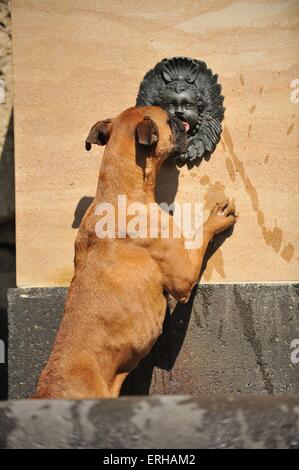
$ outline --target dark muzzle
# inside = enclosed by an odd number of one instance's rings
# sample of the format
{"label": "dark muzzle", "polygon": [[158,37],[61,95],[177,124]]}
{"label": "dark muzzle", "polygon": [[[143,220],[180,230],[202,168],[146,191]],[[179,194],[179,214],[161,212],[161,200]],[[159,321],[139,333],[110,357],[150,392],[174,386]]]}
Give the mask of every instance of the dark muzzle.
{"label": "dark muzzle", "polygon": [[179,119],[170,114],[169,115],[169,122],[172,132],[172,136],[174,144],[174,145],[173,149],[171,153],[171,157],[176,157],[180,155],[185,153],[187,149],[187,135],[185,127],[182,121]]}

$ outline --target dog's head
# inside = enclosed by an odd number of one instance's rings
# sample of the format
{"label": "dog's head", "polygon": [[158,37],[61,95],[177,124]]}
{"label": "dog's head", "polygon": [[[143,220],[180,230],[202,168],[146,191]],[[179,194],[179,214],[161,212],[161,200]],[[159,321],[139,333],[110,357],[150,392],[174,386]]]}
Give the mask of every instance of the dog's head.
{"label": "dog's head", "polygon": [[129,108],[113,119],[107,119],[102,121],[98,121],[91,129],[85,143],[86,150],[90,150],[92,144],[105,145],[111,140],[121,139],[124,144],[126,140],[134,140],[137,145],[149,150],[149,154],[157,159],[162,163],[166,158],[179,155],[186,151],[187,143],[187,137],[185,128],[182,121],[172,116],[165,110],[156,106],[147,106],[141,107]]}

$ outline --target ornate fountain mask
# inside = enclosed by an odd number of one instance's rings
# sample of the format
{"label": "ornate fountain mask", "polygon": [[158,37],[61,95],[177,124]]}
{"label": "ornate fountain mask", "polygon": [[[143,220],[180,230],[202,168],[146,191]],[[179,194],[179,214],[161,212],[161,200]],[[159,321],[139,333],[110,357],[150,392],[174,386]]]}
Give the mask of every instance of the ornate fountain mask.
{"label": "ornate fountain mask", "polygon": [[195,162],[202,159],[204,155],[213,152],[220,139],[222,128],[221,124],[224,114],[223,102],[224,98],[221,94],[221,85],[217,83],[218,75],[214,75],[203,61],[185,57],[176,57],[169,59],[164,59],[145,75],[140,86],[135,106],[157,105],[167,109],[170,113],[183,121],[187,132],[188,140],[188,146],[186,154],[180,155],[177,159],[179,163]]}

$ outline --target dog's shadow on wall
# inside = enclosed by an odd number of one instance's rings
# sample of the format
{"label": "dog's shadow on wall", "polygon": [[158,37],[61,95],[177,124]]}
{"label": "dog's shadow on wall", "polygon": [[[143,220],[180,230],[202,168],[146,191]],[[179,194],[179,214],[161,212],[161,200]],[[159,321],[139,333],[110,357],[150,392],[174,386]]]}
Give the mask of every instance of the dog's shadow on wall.
{"label": "dog's shadow on wall", "polygon": [[[164,202],[168,204],[172,204],[174,202],[178,187],[179,175],[179,171],[174,163],[172,161],[171,163],[165,162],[159,172],[157,177],[155,194],[156,202],[159,203]],[[93,200],[93,196],[84,196],[78,202],[74,212],[74,218],[72,224],[72,229],[78,229],[83,218],[86,211],[91,204]]]}
{"label": "dog's shadow on wall", "polygon": [[174,162],[166,160],[166,161],[162,166],[157,175],[156,181],[155,194],[155,199],[158,204],[162,203],[166,203],[169,205],[173,203],[178,190],[179,176],[180,173]]}
{"label": "dog's shadow on wall", "polygon": [[86,211],[91,204],[93,200],[93,197],[89,196],[83,196],[78,203],[74,212],[74,218],[72,224],[72,228],[79,228],[81,222]]}

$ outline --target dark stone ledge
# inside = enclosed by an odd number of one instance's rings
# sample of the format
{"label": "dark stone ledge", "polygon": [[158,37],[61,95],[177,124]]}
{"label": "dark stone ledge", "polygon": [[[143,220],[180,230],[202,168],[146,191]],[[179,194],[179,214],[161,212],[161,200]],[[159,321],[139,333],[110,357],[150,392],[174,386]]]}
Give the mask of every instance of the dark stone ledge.
{"label": "dark stone ledge", "polygon": [[[177,306],[172,314],[167,313],[164,326],[164,332],[150,354],[130,376],[123,387],[123,394],[129,395],[160,394],[189,394],[194,395],[214,393],[255,393],[259,394],[294,393],[299,392],[299,365],[291,362],[291,342],[299,337],[299,315],[298,284],[214,284],[212,285],[200,285],[189,304]],[[61,320],[66,292],[66,288],[20,288],[9,290],[9,398],[26,398],[33,393],[40,372],[47,359],[58,327]]]}

